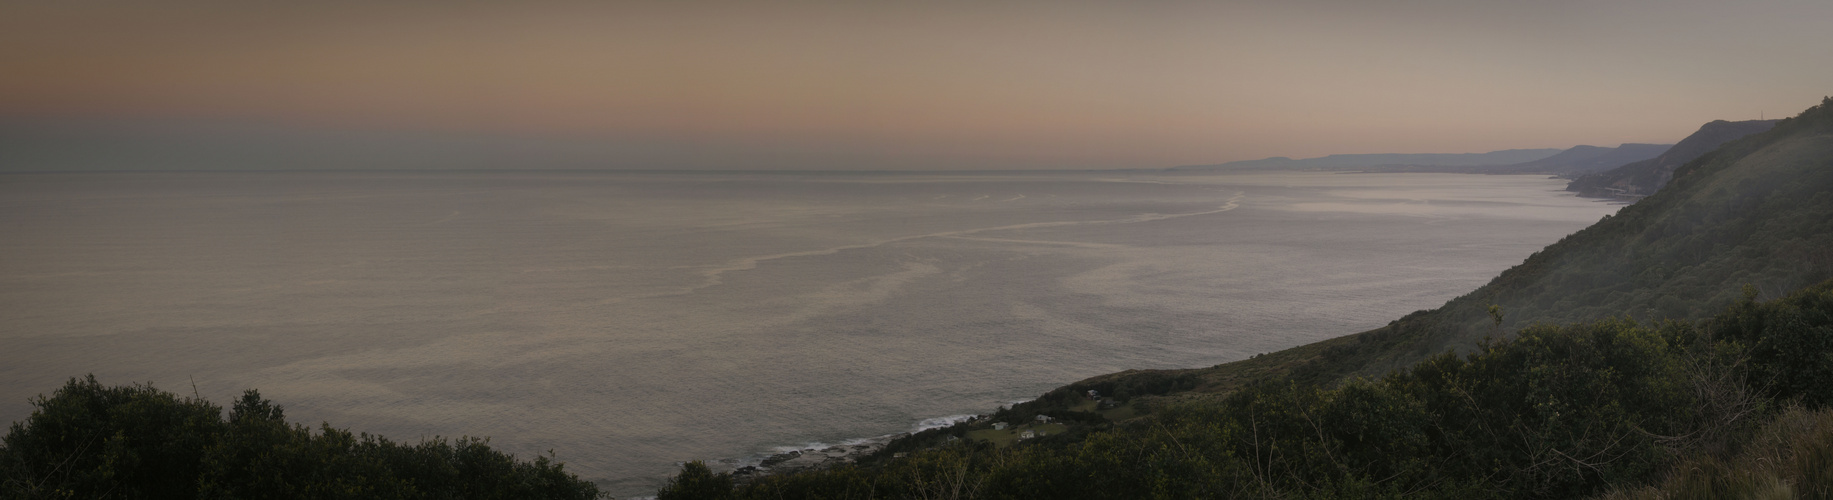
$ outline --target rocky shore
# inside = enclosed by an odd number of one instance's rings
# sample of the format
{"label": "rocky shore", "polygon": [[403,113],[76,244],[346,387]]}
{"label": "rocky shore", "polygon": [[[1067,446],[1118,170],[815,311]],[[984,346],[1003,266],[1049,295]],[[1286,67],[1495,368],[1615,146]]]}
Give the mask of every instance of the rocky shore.
{"label": "rocky shore", "polygon": [[909,432],[856,441],[846,444],[821,447],[812,447],[781,452],[765,457],[752,466],[738,459],[725,459],[718,462],[729,469],[734,481],[742,484],[763,476],[829,468],[856,463],[860,459],[882,450],[891,441],[909,436]]}
{"label": "rocky shore", "polygon": [[891,442],[911,436],[913,432],[953,425],[957,423],[985,419],[987,415],[954,415],[923,420],[910,432],[891,434],[870,438],[851,440],[839,445],[817,445],[784,451],[760,458],[742,459],[730,458],[707,464],[717,472],[729,472],[735,481],[741,484],[769,475],[794,473],[799,471],[824,469],[857,463],[861,459],[881,451]]}

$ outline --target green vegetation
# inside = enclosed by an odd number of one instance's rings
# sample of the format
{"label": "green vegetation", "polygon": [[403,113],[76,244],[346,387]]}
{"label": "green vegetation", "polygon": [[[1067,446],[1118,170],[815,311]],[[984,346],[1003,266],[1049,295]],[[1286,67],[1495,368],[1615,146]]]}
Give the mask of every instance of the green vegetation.
{"label": "green vegetation", "polygon": [[0,449],[0,498],[402,498],[553,498],[584,499],[601,497],[595,485],[563,471],[562,465],[542,456],[528,463],[488,447],[486,439],[428,440],[412,446],[324,425],[316,431],[285,421],[282,408],[249,389],[224,419],[221,407],[199,398],[182,398],[146,385],[105,387],[91,376],[72,380],[50,397],[35,398],[32,416],[11,426]]}
{"label": "green vegetation", "polygon": [[681,472],[669,480],[666,486],[659,491],[657,500],[723,499],[730,498],[733,482],[729,475],[713,473],[703,462],[696,460],[684,464]]}
{"label": "green vegetation", "polygon": [[1724,458],[1713,455],[1696,456],[1671,468],[1670,476],[1658,484],[1635,489],[1617,491],[1602,498],[1610,500],[1710,499],[1741,498],[1833,498],[1833,410],[1824,409],[1815,411],[1793,408],[1775,418],[1754,435],[1741,451]]}
{"label": "green vegetation", "polygon": [[[1260,381],[1220,398],[1169,404],[1150,417],[1086,432],[1068,439],[1041,438],[1011,447],[969,439],[932,447],[899,459],[880,458],[875,465],[767,477],[734,488],[704,489],[730,480],[690,466],[674,483],[699,488],[695,497],[682,485],[662,490],[666,498],[1278,498],[1572,498],[1654,483],[1684,493],[1725,484],[1821,493],[1833,486],[1825,465],[1833,458],[1833,429],[1822,416],[1833,402],[1833,280],[1780,300],[1758,304],[1754,291],[1710,321],[1645,325],[1628,319],[1528,328],[1512,339],[1489,342],[1464,357],[1448,352],[1378,379],[1356,378],[1332,389],[1281,379]],[[1719,467],[1680,471],[1674,465],[1706,463]]]}

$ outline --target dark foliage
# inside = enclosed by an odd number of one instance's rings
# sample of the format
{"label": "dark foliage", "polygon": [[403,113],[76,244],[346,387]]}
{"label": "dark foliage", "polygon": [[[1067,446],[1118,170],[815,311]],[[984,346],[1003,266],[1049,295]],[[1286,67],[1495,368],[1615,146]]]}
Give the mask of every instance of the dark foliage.
{"label": "dark foliage", "polygon": [[657,492],[657,500],[712,499],[727,499],[732,498],[733,481],[728,474],[715,474],[702,462],[697,460],[683,464],[681,472],[669,480],[666,486]]}
{"label": "dark foliage", "polygon": [[436,439],[408,445],[324,425],[316,431],[285,421],[282,408],[250,389],[238,400],[225,420],[221,408],[202,399],[178,397],[147,385],[106,387],[92,376],[72,380],[51,396],[34,399],[36,409],[28,419],[12,424],[0,452],[0,498],[504,498],[600,498],[596,485],[564,472],[561,465],[541,456],[529,463],[490,448],[484,440],[465,437],[455,441]]}
{"label": "dark foliage", "polygon": [[1193,388],[1201,384],[1201,379],[1189,373],[1161,370],[1143,370],[1137,371],[1121,372],[1129,376],[1101,378],[1076,383],[1050,392],[1044,398],[1084,398],[1088,390],[1095,390],[1103,397],[1126,401],[1140,396],[1159,395]]}
{"label": "dark foliage", "polygon": [[1746,298],[1712,321],[1708,327],[1712,337],[1736,342],[1749,349],[1752,382],[1769,396],[1799,401],[1811,408],[1833,406],[1833,293],[1826,293],[1827,286],[1815,288],[1821,293],[1810,292],[1799,294],[1787,300],[1759,304],[1750,299],[1756,295],[1755,290],[1747,289]]}
{"label": "dark foliage", "polygon": [[205,468],[203,452],[226,430],[219,407],[199,399],[181,399],[147,385],[104,387],[91,376],[70,381],[51,398],[41,396],[32,401],[36,409],[28,419],[11,425],[0,460],[5,472],[5,490],[9,496],[57,498],[180,498],[197,496],[197,479]]}
{"label": "dark foliage", "polygon": [[950,442],[949,438],[959,439],[965,437],[968,431],[972,428],[972,423],[962,422],[950,426],[923,430],[901,439],[893,440],[882,449],[868,457],[862,459],[863,462],[872,463],[886,460],[898,453],[903,453],[921,450],[943,445]]}

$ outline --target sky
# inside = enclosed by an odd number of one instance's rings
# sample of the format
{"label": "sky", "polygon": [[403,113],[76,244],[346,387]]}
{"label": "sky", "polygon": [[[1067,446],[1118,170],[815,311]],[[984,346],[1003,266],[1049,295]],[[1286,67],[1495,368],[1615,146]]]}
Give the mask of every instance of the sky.
{"label": "sky", "polygon": [[1467,153],[1504,149],[1675,142],[1708,121],[1787,117],[1833,93],[1833,3],[1825,0],[1674,1],[1364,1],[1336,0],[1164,2],[987,1],[977,2],[344,2],[153,2],[0,0],[0,130],[34,155],[0,156],[0,169],[52,168],[60,154],[108,142],[179,142],[203,149],[241,148],[238,165],[258,169],[264,156],[311,163],[310,150],[366,151],[367,163],[333,155],[323,162],[370,166],[461,164],[457,159],[485,157],[502,167],[714,169],[923,169],[1156,168],[1281,156],[1308,157],[1345,153]]}

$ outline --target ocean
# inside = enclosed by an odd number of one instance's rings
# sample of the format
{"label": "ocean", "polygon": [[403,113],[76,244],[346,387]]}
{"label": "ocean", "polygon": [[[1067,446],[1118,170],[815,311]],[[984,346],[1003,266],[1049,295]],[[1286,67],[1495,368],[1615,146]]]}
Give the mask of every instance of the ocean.
{"label": "ocean", "polygon": [[1542,177],[1443,174],[1020,172],[989,173],[453,172],[225,172],[4,174],[0,185],[0,421],[19,421],[31,412],[28,399],[90,372],[108,385],[140,382],[225,404],[250,387],[283,406],[291,421],[333,425],[409,441],[432,436],[488,436],[492,445],[528,458],[549,453],[618,496],[649,494],[685,459],[754,459],[774,450],[903,432],[939,418],[984,412],[1086,377],[1125,369],[1209,366],[1371,328],[1475,289],[1510,265],[1619,208],[1560,191],[1565,182]]}

